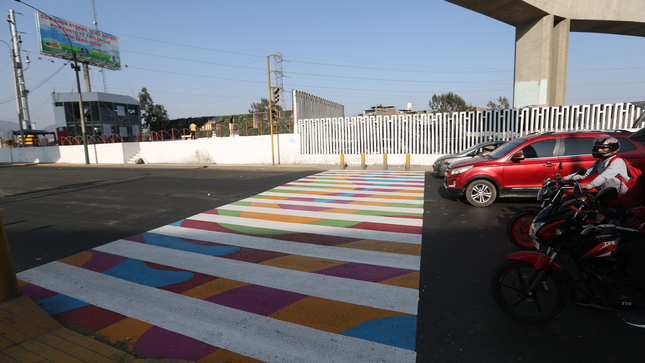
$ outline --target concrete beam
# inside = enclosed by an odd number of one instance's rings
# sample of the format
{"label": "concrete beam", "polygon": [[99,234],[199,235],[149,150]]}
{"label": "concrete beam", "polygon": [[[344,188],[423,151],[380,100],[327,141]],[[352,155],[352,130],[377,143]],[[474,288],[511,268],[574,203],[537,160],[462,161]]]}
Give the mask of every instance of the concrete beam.
{"label": "concrete beam", "polygon": [[641,0],[579,0],[575,1],[547,0],[446,0],[446,1],[485,15],[513,26],[519,26],[551,14],[557,17],[571,19],[571,31],[578,32],[593,32],[624,35],[645,36],[645,1]]}
{"label": "concrete beam", "polygon": [[645,36],[645,0],[486,0],[446,0],[446,1],[480,13],[516,27],[515,74],[513,106],[517,108],[528,106],[553,106],[565,104],[569,37],[570,32],[589,32],[637,36]]}

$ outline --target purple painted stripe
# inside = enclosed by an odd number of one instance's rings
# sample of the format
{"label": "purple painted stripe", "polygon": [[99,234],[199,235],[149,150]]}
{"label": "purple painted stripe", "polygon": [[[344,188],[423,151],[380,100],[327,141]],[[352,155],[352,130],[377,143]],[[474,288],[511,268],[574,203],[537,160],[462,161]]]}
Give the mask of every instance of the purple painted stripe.
{"label": "purple painted stripe", "polygon": [[116,255],[115,255],[93,250],[89,250],[92,255],[92,258],[81,266],[79,266],[83,268],[92,271],[101,273],[113,268],[122,263],[128,258]]}
{"label": "purple painted stripe", "polygon": [[29,284],[21,287],[20,288],[21,293],[31,298],[31,300],[38,301],[53,297],[60,294],[56,292],[33,284]]}
{"label": "purple painted stripe", "polygon": [[166,359],[179,359],[192,361],[196,361],[209,355],[218,350],[219,348],[180,334],[155,326],[154,326],[139,337],[133,347],[133,351],[139,351],[150,357],[162,357]]}
{"label": "purple painted stripe", "polygon": [[204,300],[221,305],[264,316],[268,316],[287,306],[307,297],[306,295],[266,287],[257,285],[248,285],[226,291],[210,297]]}
{"label": "purple painted stripe", "polygon": [[382,266],[362,264],[358,263],[348,263],[313,272],[315,273],[323,275],[339,277],[372,282],[379,282],[410,273],[416,271],[406,269],[394,268]]}

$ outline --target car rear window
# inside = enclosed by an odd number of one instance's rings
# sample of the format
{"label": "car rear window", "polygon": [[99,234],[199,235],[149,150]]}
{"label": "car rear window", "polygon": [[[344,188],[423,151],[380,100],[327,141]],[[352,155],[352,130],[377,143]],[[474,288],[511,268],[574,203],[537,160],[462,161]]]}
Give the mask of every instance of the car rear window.
{"label": "car rear window", "polygon": [[618,139],[621,146],[619,151],[622,152],[636,150],[637,148],[633,143],[626,138],[622,137],[620,137],[616,139]]}
{"label": "car rear window", "polygon": [[584,137],[582,138],[565,138],[564,141],[565,149],[563,155],[566,156],[589,155],[591,154],[593,142],[594,138],[588,137]]}
{"label": "car rear window", "polygon": [[[564,141],[565,149],[563,155],[568,156],[589,155],[591,154],[593,142],[594,138],[590,137],[583,137],[581,138],[565,138]],[[632,151],[637,147],[626,138],[620,137],[616,139],[618,139],[621,146],[620,148],[620,152]]]}

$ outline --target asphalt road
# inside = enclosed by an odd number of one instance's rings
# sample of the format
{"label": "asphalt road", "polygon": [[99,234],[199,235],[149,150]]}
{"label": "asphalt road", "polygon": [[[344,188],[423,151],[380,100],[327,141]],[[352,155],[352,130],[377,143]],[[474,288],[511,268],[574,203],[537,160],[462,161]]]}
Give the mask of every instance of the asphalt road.
{"label": "asphalt road", "polygon": [[[540,327],[514,322],[496,307],[489,293],[489,278],[492,271],[514,247],[506,239],[505,224],[518,208],[533,201],[519,199],[505,200],[483,209],[472,207],[447,195],[441,187],[442,180],[427,176],[426,203],[424,223],[417,347],[418,362],[613,362],[642,361],[645,351],[642,342],[645,331],[625,325],[615,313],[574,306],[558,321]],[[22,271],[122,238],[134,235],[255,194],[322,170],[301,168],[160,167],[139,165],[130,167],[34,166],[0,166],[0,207],[17,271]]]}

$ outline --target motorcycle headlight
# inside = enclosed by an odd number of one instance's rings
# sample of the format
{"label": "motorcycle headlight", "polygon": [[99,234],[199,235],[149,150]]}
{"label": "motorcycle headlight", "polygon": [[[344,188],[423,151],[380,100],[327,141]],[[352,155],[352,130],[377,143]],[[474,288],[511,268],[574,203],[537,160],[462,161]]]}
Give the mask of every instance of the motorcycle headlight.
{"label": "motorcycle headlight", "polygon": [[467,171],[474,167],[474,165],[466,165],[468,166],[459,167],[451,170],[451,175],[454,175],[462,173]]}
{"label": "motorcycle headlight", "polygon": [[533,239],[535,240],[537,236],[537,231],[546,223],[542,222],[533,222],[529,230],[529,236]]}

